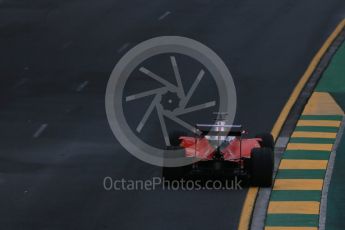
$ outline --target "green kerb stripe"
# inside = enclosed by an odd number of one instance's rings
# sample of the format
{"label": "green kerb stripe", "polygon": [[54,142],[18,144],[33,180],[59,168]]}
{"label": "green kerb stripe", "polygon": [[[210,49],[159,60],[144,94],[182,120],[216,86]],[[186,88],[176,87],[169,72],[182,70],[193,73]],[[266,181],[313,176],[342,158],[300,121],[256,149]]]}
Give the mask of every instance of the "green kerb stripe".
{"label": "green kerb stripe", "polygon": [[267,214],[266,221],[266,226],[286,226],[307,227],[317,227],[318,225],[319,219],[319,215],[305,214]]}
{"label": "green kerb stripe", "polygon": [[273,201],[320,201],[321,199],[321,191],[317,191],[311,190],[312,191],[305,190],[297,191],[291,190],[293,191],[288,191],[280,190],[282,191],[277,190],[273,190],[271,194],[270,200]]}
{"label": "green kerb stripe", "polygon": [[314,126],[297,126],[295,129],[295,131],[299,131],[312,132],[338,132],[338,127],[330,127]]}
{"label": "green kerb stripe", "polygon": [[286,150],[283,155],[283,159],[298,159],[315,160],[328,160],[330,155],[330,152],[328,151],[317,151],[299,150]]}
{"label": "green kerb stripe", "polygon": [[331,138],[290,138],[290,143],[304,143],[327,144],[333,144],[335,141],[335,139]]}
{"label": "green kerb stripe", "polygon": [[276,178],[281,179],[323,179],[325,174],[325,170],[294,170],[284,169],[280,169],[277,174]]}
{"label": "green kerb stripe", "polygon": [[340,120],[338,121],[342,120],[342,115],[302,115],[300,118],[300,120]]}

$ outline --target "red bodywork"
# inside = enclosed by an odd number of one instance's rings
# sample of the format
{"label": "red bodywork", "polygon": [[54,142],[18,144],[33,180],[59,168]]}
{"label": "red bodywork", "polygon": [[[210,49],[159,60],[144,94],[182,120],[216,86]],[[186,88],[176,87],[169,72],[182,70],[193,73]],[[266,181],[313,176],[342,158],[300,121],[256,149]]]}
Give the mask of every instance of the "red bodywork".
{"label": "red bodywork", "polygon": [[[236,138],[230,142],[226,147],[221,150],[221,154],[223,155],[224,160],[229,161],[239,161],[241,157],[250,158],[251,150],[254,148],[260,148],[260,143],[258,142],[263,140],[260,138],[243,139],[241,141],[240,138]],[[202,160],[212,160],[216,150],[209,142],[209,140],[204,137],[203,138],[185,137],[184,136],[179,138],[181,141],[181,145],[185,150],[186,157],[194,157],[198,158]]]}

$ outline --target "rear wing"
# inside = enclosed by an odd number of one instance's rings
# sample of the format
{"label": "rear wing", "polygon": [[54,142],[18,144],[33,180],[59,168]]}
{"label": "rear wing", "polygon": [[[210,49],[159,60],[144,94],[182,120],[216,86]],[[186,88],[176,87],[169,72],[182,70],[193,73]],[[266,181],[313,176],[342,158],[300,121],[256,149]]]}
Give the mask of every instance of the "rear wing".
{"label": "rear wing", "polygon": [[[242,136],[244,129],[243,131],[242,125],[223,125],[205,124],[196,124],[196,128],[197,132],[198,133],[202,136]],[[221,129],[219,130],[216,129]]]}

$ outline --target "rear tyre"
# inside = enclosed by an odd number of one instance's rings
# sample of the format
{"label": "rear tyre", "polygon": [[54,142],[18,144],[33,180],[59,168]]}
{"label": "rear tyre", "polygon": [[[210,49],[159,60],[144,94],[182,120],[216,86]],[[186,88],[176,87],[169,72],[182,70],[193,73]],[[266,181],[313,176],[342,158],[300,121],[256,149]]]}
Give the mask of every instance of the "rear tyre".
{"label": "rear tyre", "polygon": [[270,148],[273,152],[274,148],[274,140],[273,136],[269,133],[265,133],[257,135],[256,134],[256,138],[260,138],[263,140],[260,142],[260,146],[266,148]]}
{"label": "rear tyre", "polygon": [[253,148],[251,154],[251,182],[253,186],[268,187],[272,186],[273,173],[274,165],[273,151],[269,148]]}

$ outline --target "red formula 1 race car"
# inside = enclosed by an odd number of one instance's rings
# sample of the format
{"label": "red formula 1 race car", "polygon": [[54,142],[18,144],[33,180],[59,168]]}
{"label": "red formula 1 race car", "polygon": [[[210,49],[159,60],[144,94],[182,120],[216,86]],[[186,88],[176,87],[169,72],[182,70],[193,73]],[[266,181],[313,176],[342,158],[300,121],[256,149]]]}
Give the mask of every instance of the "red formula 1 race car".
{"label": "red formula 1 race car", "polygon": [[163,177],[167,180],[177,180],[187,176],[200,176],[210,178],[223,178],[237,176],[243,177],[250,180],[252,185],[264,187],[268,187],[272,185],[272,180],[274,165],[274,141],[271,134],[266,134],[258,135],[254,138],[243,138],[245,132],[240,125],[226,125],[224,121],[216,121],[216,124],[196,124],[196,132],[199,134],[192,137],[183,135],[175,136],[177,146],[170,146],[169,149],[183,148],[183,157],[194,159],[193,163],[187,166],[175,167],[163,167]]}

